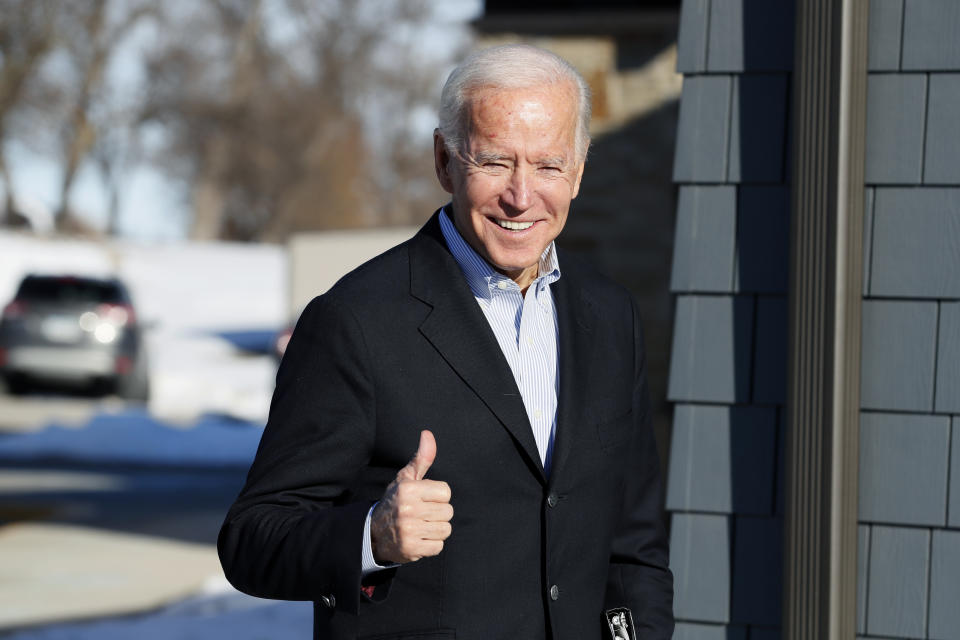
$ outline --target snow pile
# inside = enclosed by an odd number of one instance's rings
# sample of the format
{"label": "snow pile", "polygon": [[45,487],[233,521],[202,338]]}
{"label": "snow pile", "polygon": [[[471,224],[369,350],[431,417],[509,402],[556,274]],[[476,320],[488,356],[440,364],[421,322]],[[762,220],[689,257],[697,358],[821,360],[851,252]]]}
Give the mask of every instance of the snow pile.
{"label": "snow pile", "polygon": [[163,640],[197,638],[228,638],[232,640],[300,640],[312,637],[312,604],[305,602],[282,602],[258,599],[235,591],[224,582],[224,587],[208,589],[202,594],[153,613],[143,615],[78,623],[55,625],[13,633],[7,640],[127,640],[134,638],[141,640]]}
{"label": "snow pile", "polygon": [[172,427],[157,420],[144,410],[133,409],[112,414],[106,413],[95,415],[82,429],[52,425],[38,432],[0,436],[0,460],[23,462],[73,462],[95,466],[99,464],[148,465],[213,468],[218,467],[232,467],[247,468],[252,461],[262,433],[262,427],[221,416],[209,415],[201,417],[191,428]]}

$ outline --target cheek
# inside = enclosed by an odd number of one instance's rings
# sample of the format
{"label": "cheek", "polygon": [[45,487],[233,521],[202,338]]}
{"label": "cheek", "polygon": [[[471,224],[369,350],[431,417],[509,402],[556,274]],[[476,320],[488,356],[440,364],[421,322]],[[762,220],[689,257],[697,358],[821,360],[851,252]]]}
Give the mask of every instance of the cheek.
{"label": "cheek", "polygon": [[491,201],[496,200],[504,189],[505,185],[505,181],[493,176],[477,176],[467,181],[465,192],[472,208],[485,205]]}

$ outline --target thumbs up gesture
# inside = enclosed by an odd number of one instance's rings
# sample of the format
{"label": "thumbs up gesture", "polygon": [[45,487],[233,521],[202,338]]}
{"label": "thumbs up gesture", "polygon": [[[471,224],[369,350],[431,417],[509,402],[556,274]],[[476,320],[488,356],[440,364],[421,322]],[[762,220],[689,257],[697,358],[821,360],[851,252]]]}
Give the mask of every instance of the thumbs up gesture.
{"label": "thumbs up gesture", "polygon": [[439,554],[443,548],[443,542],[452,532],[450,521],[453,515],[453,508],[450,503],[451,491],[447,482],[423,479],[437,455],[437,445],[431,430],[421,431],[418,450],[406,466],[401,469],[387,488],[371,517],[371,542],[375,560],[379,563],[404,563]]}

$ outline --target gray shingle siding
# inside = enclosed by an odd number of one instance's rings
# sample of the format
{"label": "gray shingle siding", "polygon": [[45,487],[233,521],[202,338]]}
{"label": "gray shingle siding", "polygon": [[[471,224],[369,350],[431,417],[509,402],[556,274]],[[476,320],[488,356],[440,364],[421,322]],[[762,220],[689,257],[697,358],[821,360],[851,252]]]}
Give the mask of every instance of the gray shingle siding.
{"label": "gray shingle siding", "polygon": [[[686,577],[678,577],[678,639],[779,637],[779,514],[783,514],[783,407],[786,385],[789,212],[790,92],[794,7],[763,0],[684,0],[677,69],[698,75],[685,78],[673,179],[682,184],[672,284],[677,300],[669,395],[677,406],[667,496],[674,521],[672,559]],[[953,0],[870,0],[864,256],[861,404],[862,408],[857,635],[866,638],[948,637],[959,638],[960,592],[957,539],[960,527],[960,38],[960,2]],[[691,586],[689,571],[707,583]],[[770,491],[755,485],[772,482]]]}
{"label": "gray shingle siding", "polygon": [[709,0],[684,0],[681,7],[680,19],[678,31],[677,73],[694,73],[703,71],[706,67],[707,31],[709,16]]}
{"label": "gray shingle siding", "polygon": [[692,76],[684,79],[680,105],[673,175],[676,182],[686,183],[691,182],[720,183],[725,181],[727,172],[727,155],[729,136],[731,79],[727,76]]}
{"label": "gray shingle siding", "polygon": [[746,629],[742,627],[719,625],[713,625],[681,622],[676,625],[673,640],[746,640]]}
{"label": "gray shingle siding", "polygon": [[728,292],[732,290],[734,256],[736,237],[736,188],[732,186],[682,186],[679,191],[671,283],[671,290],[675,292]]}
{"label": "gray shingle siding", "polygon": [[905,3],[903,34],[902,69],[907,70],[960,70],[960,40],[957,36],[960,31],[960,3],[955,0],[911,0]]}
{"label": "gray shingle siding", "polygon": [[692,296],[684,295],[677,298],[677,303],[668,389],[668,396],[671,401],[694,401],[727,403],[748,402],[750,393],[753,299],[749,297],[711,296]]}
{"label": "gray shingle siding", "polygon": [[865,633],[866,629],[866,610],[869,556],[870,546],[870,526],[858,525],[858,532],[857,584],[857,612],[856,633],[861,634]]}
{"label": "gray shingle siding", "polygon": [[[935,411],[942,413],[949,413],[960,414],[960,302],[940,302],[940,310],[938,332],[938,349],[936,379],[936,388]],[[960,467],[957,467],[958,475],[960,475]]]}
{"label": "gray shingle siding", "polygon": [[948,518],[949,526],[960,529],[960,417],[954,416],[952,422],[951,454],[950,495],[950,502],[948,508]]}
{"label": "gray shingle siding", "polygon": [[960,108],[960,74],[931,74],[929,82],[929,100],[924,167],[924,182],[928,184],[960,184],[960,118],[957,113]]}
{"label": "gray shingle siding", "polygon": [[873,526],[871,534],[869,577],[869,599],[867,615],[867,633],[874,636],[886,636],[916,638],[924,637],[926,632],[927,595],[929,562],[930,530]]}
{"label": "gray shingle siding", "polygon": [[754,625],[779,625],[781,613],[781,570],[782,520],[771,517],[738,516],[735,521],[733,584],[731,618],[733,622]]}
{"label": "gray shingle siding", "polygon": [[887,297],[931,298],[960,298],[960,188],[879,188],[875,192],[875,201],[871,279],[871,295]]}
{"label": "gray shingle siding", "polygon": [[725,623],[729,621],[730,583],[730,555],[719,550],[730,549],[729,525],[727,517],[720,515],[688,514],[673,514],[671,532],[671,564],[674,575],[674,611],[676,617],[683,620]]}
{"label": "gray shingle siding", "polygon": [[757,298],[756,329],[756,347],[754,351],[754,363],[753,402],[766,405],[773,404],[784,404],[786,399],[787,349],[787,337],[788,306],[786,297],[773,297],[763,296]]}
{"label": "gray shingle siding", "polygon": [[948,464],[950,421],[948,417],[924,415],[864,413],[861,418],[859,503],[859,519],[864,522],[872,522],[926,526],[946,526]]}
{"label": "gray shingle siding", "polygon": [[923,74],[870,75],[868,82],[866,148],[866,182],[872,184],[918,184],[921,180],[927,77]]}
{"label": "gray shingle siding", "polygon": [[863,251],[863,296],[867,296],[870,291],[870,285],[872,254],[872,239],[874,215],[875,189],[866,187],[865,192],[864,208]]}
{"label": "gray shingle siding", "polygon": [[931,411],[933,406],[934,370],[937,316],[937,303],[931,302],[866,300],[863,304],[862,362],[861,381],[861,406],[866,409],[914,411]]}
{"label": "gray shingle siding", "polygon": [[785,74],[766,75],[733,75],[728,173],[727,180],[734,183],[779,183],[783,180],[784,152],[784,132],[786,128],[787,78]]}
{"label": "gray shingle siding", "polygon": [[707,64],[709,72],[786,71],[792,68],[793,46],[793,19],[794,9],[792,1],[770,2],[766,0],[724,0],[712,2],[709,15],[708,58]]}
{"label": "gray shingle siding", "polygon": [[789,267],[789,219],[790,211],[789,190],[783,186],[743,186],[739,187],[737,231],[737,247],[735,267],[735,290],[739,292],[782,294],[786,292]]}
{"label": "gray shingle siding", "polygon": [[954,640],[960,632],[960,559],[960,531],[950,531],[938,530],[933,532],[931,553],[932,557],[931,565],[929,626],[928,637],[939,640]]}
{"label": "gray shingle siding", "polygon": [[771,408],[680,405],[675,408],[667,493],[667,508],[674,511],[691,511],[769,515],[773,498],[776,427],[776,412]]}
{"label": "gray shingle siding", "polygon": [[[772,638],[778,635],[782,524],[782,427],[778,420],[785,393],[786,294],[788,274],[789,194],[785,182],[788,174],[790,75],[793,59],[794,1],[772,3],[765,0],[687,0],[681,9],[677,67],[686,74],[680,109],[673,177],[680,185],[671,287],[677,297],[667,398],[677,403],[668,472],[667,503],[673,514],[671,561],[676,573],[677,638]],[[730,624],[731,606],[739,618]],[[728,566],[736,555],[737,569]]]}
{"label": "gray shingle siding", "polygon": [[894,71],[899,69],[900,59],[903,6],[903,0],[871,0],[869,6],[868,51],[868,63],[870,71]]}

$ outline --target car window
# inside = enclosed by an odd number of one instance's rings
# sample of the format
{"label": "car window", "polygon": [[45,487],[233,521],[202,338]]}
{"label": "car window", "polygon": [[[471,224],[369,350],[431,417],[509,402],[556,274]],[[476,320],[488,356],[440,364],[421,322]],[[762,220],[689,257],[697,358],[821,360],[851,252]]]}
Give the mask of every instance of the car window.
{"label": "car window", "polygon": [[16,298],[26,302],[49,302],[77,304],[84,303],[120,303],[125,302],[125,296],[121,288],[114,283],[74,278],[28,278],[23,281],[17,294]]}

